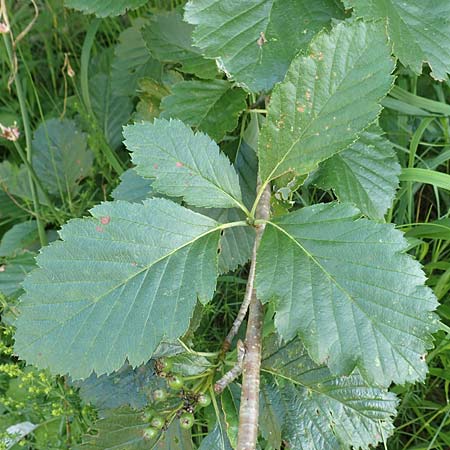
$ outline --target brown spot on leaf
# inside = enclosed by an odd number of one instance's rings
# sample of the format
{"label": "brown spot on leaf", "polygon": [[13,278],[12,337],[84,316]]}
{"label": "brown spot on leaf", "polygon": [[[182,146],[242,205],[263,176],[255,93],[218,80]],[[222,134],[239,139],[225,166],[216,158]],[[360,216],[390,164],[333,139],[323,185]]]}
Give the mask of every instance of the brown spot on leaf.
{"label": "brown spot on leaf", "polygon": [[105,225],[109,224],[111,219],[110,216],[102,216],[100,220],[101,224]]}
{"label": "brown spot on leaf", "polygon": [[96,231],[99,232],[103,232],[103,228],[100,226],[96,226]]}
{"label": "brown spot on leaf", "polygon": [[301,113],[302,113],[306,110],[305,109],[304,107],[300,105],[300,106],[297,107],[297,111]]}
{"label": "brown spot on leaf", "polygon": [[183,167],[183,163],[179,162],[176,162],[176,167],[181,168],[179,167]]}
{"label": "brown spot on leaf", "polygon": [[258,46],[261,47],[266,43],[267,43],[267,40],[263,31],[259,33],[261,34],[260,35],[257,41]]}
{"label": "brown spot on leaf", "polygon": [[156,164],[153,164],[153,167],[155,170],[158,169],[159,165],[158,167],[158,164],[154,163]]}

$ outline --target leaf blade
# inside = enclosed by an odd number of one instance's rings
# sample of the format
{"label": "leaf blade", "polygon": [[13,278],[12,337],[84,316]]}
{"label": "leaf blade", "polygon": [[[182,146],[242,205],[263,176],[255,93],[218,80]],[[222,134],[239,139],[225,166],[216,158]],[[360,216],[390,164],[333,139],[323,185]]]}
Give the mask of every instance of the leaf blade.
{"label": "leaf blade", "polygon": [[391,205],[399,182],[400,166],[395,152],[390,142],[382,136],[382,131],[377,126],[373,126],[361,134],[359,140],[343,151],[323,162],[320,166],[314,182],[325,189],[333,189],[338,198],[342,202],[354,203],[367,217],[375,219],[382,219]]}
{"label": "leaf blade", "polygon": [[[217,272],[217,248],[220,232],[217,222],[164,199],[150,199],[141,204],[121,202],[103,203],[92,210],[92,218],[73,220],[63,227],[60,234],[63,240],[48,246],[38,258],[39,269],[33,272],[24,283],[25,294],[20,303],[21,314],[17,322],[16,347],[18,354],[28,361],[57,373],[69,372],[74,379],[88,377],[93,370],[99,375],[119,369],[127,358],[133,367],[148,361],[161,341],[175,339],[185,332],[198,297],[204,303],[211,298],[215,288]],[[166,317],[165,321],[156,320],[156,317]],[[62,290],[65,294],[61,300]]]}
{"label": "leaf blade", "polygon": [[333,373],[346,375],[357,366],[367,381],[386,386],[392,381],[399,383],[423,379],[427,371],[424,354],[431,344],[431,333],[437,329],[437,321],[432,312],[436,307],[436,300],[431,290],[423,285],[425,278],[419,264],[403,252],[407,245],[401,234],[390,225],[371,222],[365,219],[357,219],[359,212],[349,205],[321,204],[299,210],[269,223],[263,236],[258,256],[256,283],[259,296],[265,303],[275,298],[276,306],[275,325],[284,339],[292,339],[298,332],[313,359],[319,363],[327,362]]}
{"label": "leaf blade", "polygon": [[355,140],[360,132],[375,120],[381,109],[379,102],[391,88],[393,80],[391,73],[394,67],[386,37],[380,24],[372,23],[355,22],[338,24],[329,34],[321,33],[313,41],[310,46],[310,55],[306,57],[299,55],[292,63],[284,81],[274,88],[269,107],[268,119],[261,132],[259,144],[260,171],[263,183],[287,173],[291,173],[297,176],[307,174],[322,161],[343,150]]}
{"label": "leaf blade", "polygon": [[153,189],[169,196],[182,197],[191,205],[203,207],[228,208],[238,207],[243,209],[241,191],[237,174],[227,158],[220,152],[216,144],[207,136],[199,132],[194,134],[188,126],[177,120],[171,120],[155,119],[154,124],[144,123],[128,126],[124,129],[125,145],[132,153],[132,159],[135,164],[137,173],[145,177],[154,178]]}
{"label": "leaf blade", "polygon": [[320,0],[313,2],[302,0],[289,1],[267,0],[253,0],[249,2],[222,2],[218,0],[189,1],[185,8],[185,20],[196,26],[193,36],[195,45],[201,48],[206,57],[215,58],[220,68],[239,84],[254,92],[270,90],[274,84],[282,79],[291,61],[298,52],[308,44],[314,34],[330,23],[332,17],[342,17],[342,10],[338,2],[331,0]]}

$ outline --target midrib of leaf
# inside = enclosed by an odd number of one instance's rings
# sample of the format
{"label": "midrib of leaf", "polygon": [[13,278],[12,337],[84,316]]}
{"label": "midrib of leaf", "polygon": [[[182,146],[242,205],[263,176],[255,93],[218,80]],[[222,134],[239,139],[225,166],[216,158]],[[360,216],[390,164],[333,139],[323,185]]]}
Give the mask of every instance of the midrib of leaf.
{"label": "midrib of leaf", "polygon": [[[156,264],[173,255],[182,249],[192,244],[198,240],[217,231],[240,226],[248,226],[247,222],[243,221],[238,221],[220,225],[199,235],[169,252],[151,263],[111,288],[84,307],[71,316],[66,316],[64,321],[60,322],[55,326],[48,330],[47,334],[49,334],[69,321],[73,318],[92,306],[94,303],[98,303],[103,298],[113,292],[117,289],[126,285],[131,280],[137,276],[151,269]],[[40,336],[26,344],[23,349],[27,349],[37,341],[43,337]],[[78,335],[76,334],[71,344],[74,342]]]}
{"label": "midrib of leaf", "polygon": [[[222,193],[232,200],[237,206],[240,209],[248,216],[250,214],[247,208],[237,200],[237,199],[227,192],[223,190],[221,186],[217,184],[201,173],[201,172],[196,164],[194,168],[183,162],[183,166],[193,171],[202,179],[206,180],[215,187]],[[162,147],[155,142],[154,141],[153,145],[161,150],[165,154],[171,158],[177,161],[177,158],[172,155]],[[193,154],[191,149],[189,146],[189,153]],[[211,166],[214,173],[215,172],[214,168],[215,167]],[[169,137],[173,142],[171,134]],[[158,180],[158,177],[155,178]],[[194,161],[195,164],[195,158]],[[208,162],[209,164],[209,159]]]}
{"label": "midrib of leaf", "polygon": [[[256,209],[256,206],[259,202],[261,196],[264,189],[267,185],[272,179],[273,175],[279,167],[285,160],[290,154],[293,149],[304,136],[309,129],[311,125],[315,121],[316,117],[320,115],[328,104],[334,97],[335,92],[337,92],[347,78],[349,72],[353,71],[354,67],[358,64],[363,56],[363,54],[361,54],[352,66],[350,70],[346,72],[346,76],[339,82],[334,92],[326,101],[316,114],[306,125],[304,129],[300,134],[297,139],[293,141],[293,142],[287,151],[276,165],[267,178],[262,184],[260,189],[258,193],[251,211],[251,215],[253,216]],[[344,150],[357,141],[357,137],[353,142],[349,144],[338,152],[334,153],[337,154]],[[275,177],[277,178],[283,175],[289,171],[287,171]],[[364,54],[368,47],[367,44],[364,48]],[[359,130],[358,134],[363,131],[364,130]],[[333,65],[334,63],[334,54],[333,56]],[[391,85],[393,85],[394,81],[393,79]],[[302,57],[305,59],[310,57]],[[318,161],[317,164],[318,164],[322,161]],[[336,48],[333,50],[336,51]],[[316,97],[315,95],[314,101]]]}
{"label": "midrib of leaf", "polygon": [[[336,287],[349,299],[368,320],[371,324],[372,328],[378,330],[383,336],[398,352],[416,372],[420,377],[420,373],[415,369],[415,365],[406,357],[397,345],[389,339],[386,335],[377,325],[372,318],[368,316],[366,312],[359,307],[358,303],[346,289],[342,286],[339,283],[320,263],[317,259],[292,236],[284,229],[273,222],[268,221],[267,224],[271,225],[280,231],[285,235],[308,256],[308,258],[316,264]],[[389,326],[403,333],[406,331],[393,327],[391,323]],[[353,320],[357,332],[358,330],[357,323]],[[417,318],[410,316],[408,316],[416,320]],[[405,311],[401,314],[407,315]],[[424,323],[428,323],[425,319]],[[382,305],[376,304],[381,307]],[[338,323],[337,319],[335,323]],[[359,348],[362,348],[361,344]]]}

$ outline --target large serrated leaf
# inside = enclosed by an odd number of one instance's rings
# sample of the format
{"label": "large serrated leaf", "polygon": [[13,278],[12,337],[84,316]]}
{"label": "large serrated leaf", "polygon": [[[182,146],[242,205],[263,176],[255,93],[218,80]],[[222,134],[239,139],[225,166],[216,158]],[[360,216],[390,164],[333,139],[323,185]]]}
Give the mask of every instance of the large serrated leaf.
{"label": "large serrated leaf", "polygon": [[148,0],[65,0],[64,3],[66,7],[73,8],[84,12],[85,13],[92,13],[99,17],[115,16],[124,14],[127,10],[135,9],[145,4]]}
{"label": "large serrated leaf", "polygon": [[335,374],[349,374],[355,367],[359,368],[363,377],[373,384],[388,385],[392,381],[399,383],[424,379],[427,369],[424,356],[432,341],[431,333],[436,331],[437,323],[432,311],[436,308],[437,302],[431,290],[424,286],[425,277],[418,262],[404,252],[407,244],[401,233],[388,224],[382,224],[358,218],[359,212],[352,206],[333,203],[317,205],[301,209],[268,223],[258,252],[256,283],[258,295],[264,302],[275,300],[276,309],[275,324],[283,339],[290,339],[299,333],[313,359],[319,363],[326,362]]}
{"label": "large serrated leaf", "polygon": [[124,128],[125,145],[132,153],[132,158],[136,166],[137,173],[145,177],[155,178],[152,186],[154,190],[170,196],[183,197],[186,202],[192,205],[202,207],[231,208],[236,207],[243,208],[241,192],[239,184],[238,175],[224,154],[220,153],[218,145],[206,135],[200,132],[194,133],[188,126],[177,120],[156,120],[152,123],[138,123]]}
{"label": "large serrated leaf", "polygon": [[405,66],[410,67],[416,74],[422,74],[422,63],[428,63],[432,70],[431,74],[435,79],[443,81],[450,72],[450,49],[448,45],[450,38],[450,2],[446,1],[436,0],[344,0],[344,4],[348,7],[353,7],[357,16],[367,19],[387,19],[388,32],[393,42],[393,49],[395,54]]}
{"label": "large serrated leaf", "polygon": [[38,249],[39,238],[36,221],[32,220],[27,222],[20,223],[15,225],[4,234],[0,241],[0,257],[12,257],[29,251]]}
{"label": "large serrated leaf", "polygon": [[200,50],[196,48],[192,45],[192,36],[193,26],[183,21],[182,16],[179,11],[175,10],[169,13],[153,15],[150,23],[143,31],[145,41],[149,50],[154,57],[163,62],[170,63],[181,64],[181,71],[188,73],[194,74],[200,78],[209,79],[215,78],[218,72],[215,62],[210,59],[205,59],[201,54]]}
{"label": "large serrated leaf", "polygon": [[321,33],[313,41],[309,49],[309,56],[299,56],[293,61],[283,82],[276,86],[272,95],[269,110],[268,119],[261,132],[259,143],[260,175],[263,183],[287,173],[297,176],[307,174],[322,161],[343,150],[355,140],[365,127],[375,120],[381,109],[379,102],[391,87],[393,80],[391,73],[394,67],[384,29],[381,23],[345,22],[336,25],[329,34]]}
{"label": "large serrated leaf", "polygon": [[283,440],[289,444],[289,448],[301,450],[323,450],[366,449],[386,439],[393,430],[392,418],[396,413],[396,396],[382,389],[368,386],[358,374],[342,377],[334,377],[326,366],[317,366],[309,357],[299,338],[283,345],[275,334],[265,340],[262,370],[269,373],[274,377],[267,380],[263,389],[272,391],[271,398],[276,400],[278,421],[283,420],[282,431]]}
{"label": "large serrated leaf", "polygon": [[193,212],[165,199],[150,199],[141,204],[117,201],[96,206],[91,212],[92,218],[72,220],[61,229],[61,240],[44,249],[37,259],[40,268],[31,273],[24,283],[25,294],[20,303],[21,314],[17,323],[16,352],[29,363],[42,367],[48,367],[55,373],[69,373],[74,379],[88,377],[93,370],[99,375],[119,369],[127,359],[133,367],[148,361],[161,340],[174,340],[185,332],[198,297],[203,302],[209,301],[214,293],[217,271],[217,249],[221,228],[214,220]]}
{"label": "large serrated leaf", "polygon": [[63,196],[68,193],[74,194],[78,188],[77,181],[82,178],[88,176],[92,167],[93,157],[92,153],[87,147],[87,137],[77,129],[75,122],[66,119],[62,120],[51,119],[42,123],[35,132],[32,144],[33,148],[33,167],[43,186],[50,194]]}
{"label": "large serrated leaf", "polygon": [[199,47],[207,57],[216,58],[220,67],[235,80],[253,92],[270,90],[274,84],[282,79],[291,61],[301,48],[305,48],[315,33],[328,25],[332,17],[342,17],[342,10],[337,1],[331,0],[317,0],[313,2],[306,0],[253,0],[244,2],[236,0],[197,0],[189,2],[186,6],[185,19],[196,27],[193,36],[195,45]]}
{"label": "large serrated leaf", "polygon": [[390,142],[382,136],[382,130],[376,125],[361,134],[359,140],[347,149],[332,157],[322,163],[313,182],[325,189],[333,189],[340,201],[353,203],[367,216],[374,219],[382,219],[391,205],[399,183],[398,179],[401,169],[395,152]]}
{"label": "large serrated leaf", "polygon": [[233,130],[237,125],[239,115],[246,107],[246,92],[239,88],[233,88],[232,84],[224,80],[217,80],[203,81],[193,80],[191,81],[183,81],[172,86],[172,94],[162,100],[161,107],[163,111],[160,117],[165,118],[176,118],[207,134],[217,141],[222,140],[226,133]]}

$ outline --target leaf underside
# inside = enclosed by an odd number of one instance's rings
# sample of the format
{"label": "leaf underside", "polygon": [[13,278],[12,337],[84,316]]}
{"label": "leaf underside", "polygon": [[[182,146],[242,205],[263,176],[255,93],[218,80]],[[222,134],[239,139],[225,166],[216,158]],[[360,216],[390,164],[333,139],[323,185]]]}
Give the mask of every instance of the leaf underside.
{"label": "leaf underside", "polygon": [[86,378],[93,370],[99,375],[119,369],[127,359],[132,366],[137,366],[149,360],[161,340],[174,340],[186,332],[197,298],[204,303],[211,299],[215,289],[217,272],[217,249],[220,233],[217,222],[164,199],[149,199],[141,205],[118,201],[97,206],[91,211],[93,217],[73,220],[64,226],[60,233],[62,239],[44,249],[37,259],[39,267],[24,282],[25,293],[20,302],[21,314],[17,322],[16,352],[29,363],[48,368],[55,373],[69,373],[74,379]]}
{"label": "leaf underside", "polygon": [[397,399],[395,395],[382,389],[368,386],[358,374],[344,377],[334,377],[326,366],[319,366],[312,361],[299,338],[283,344],[277,335],[272,335],[265,339],[262,370],[272,376],[263,378],[263,392],[268,393],[272,408],[276,417],[272,425],[292,449],[305,450],[341,450],[353,448],[368,449],[370,445],[374,445],[386,439],[393,431],[392,419],[396,412]]}
{"label": "leaf underside", "polygon": [[312,357],[318,363],[326,363],[335,374],[348,375],[356,366],[368,382],[386,386],[392,381],[399,383],[423,380],[427,371],[424,355],[432,342],[432,334],[436,329],[436,320],[432,312],[437,305],[432,291],[423,285],[425,277],[418,263],[402,251],[408,246],[400,232],[389,225],[358,218],[359,213],[353,206],[331,203],[307,207],[270,222],[267,226],[258,252],[256,282],[257,292],[263,302],[274,300],[276,307],[275,326],[285,340],[292,339],[298,332]]}
{"label": "leaf underside", "polygon": [[332,17],[342,18],[342,7],[335,0],[317,0],[313,2],[306,0],[253,0],[244,2],[236,0],[224,2],[219,0],[197,0],[188,2],[185,8],[185,20],[196,26],[193,36],[194,44],[201,49],[207,57],[216,58],[219,67],[241,85],[254,92],[270,90],[276,82],[281,81],[293,58],[299,51],[307,46],[314,34],[329,24]]}
{"label": "leaf underside", "polygon": [[271,97],[267,121],[261,132],[259,143],[260,177],[265,182],[289,172],[293,175],[301,175],[309,173],[322,161],[343,150],[357,139],[359,133],[376,119],[381,110],[379,101],[390,90],[393,80],[391,73],[394,67],[384,29],[381,23],[345,22],[335,26],[330,33],[320,33],[312,42],[309,48],[309,56],[300,55],[293,61],[283,82],[276,86]]}
{"label": "leaf underside", "polygon": [[409,67],[417,74],[421,74],[423,63],[428,63],[432,70],[431,75],[436,79],[441,81],[445,80],[450,72],[450,49],[448,45],[450,38],[450,2],[438,0],[373,0],[369,1],[363,0],[344,0],[344,4],[348,7],[354,7],[355,15],[367,19],[387,19],[388,33],[393,42],[394,53],[405,66]]}

